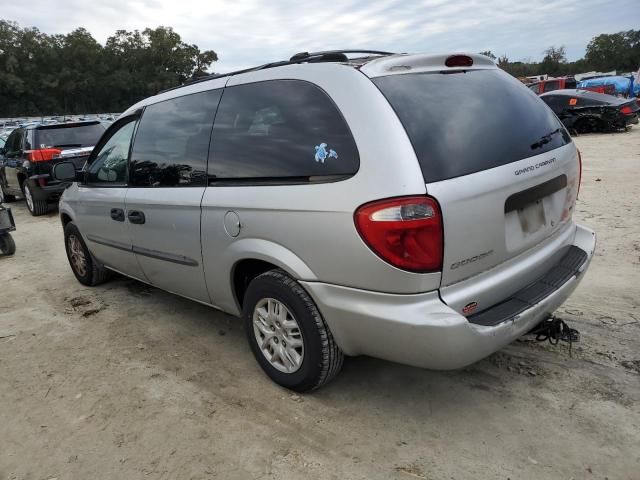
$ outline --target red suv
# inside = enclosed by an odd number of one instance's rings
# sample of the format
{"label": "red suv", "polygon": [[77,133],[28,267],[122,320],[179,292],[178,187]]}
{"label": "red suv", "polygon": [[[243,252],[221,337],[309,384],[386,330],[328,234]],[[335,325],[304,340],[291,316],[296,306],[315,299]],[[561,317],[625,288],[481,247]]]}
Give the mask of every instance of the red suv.
{"label": "red suv", "polygon": [[557,78],[544,80],[528,85],[531,90],[538,95],[555,90],[566,89],[574,89],[578,86],[576,80],[572,77],[567,77],[563,78]]}

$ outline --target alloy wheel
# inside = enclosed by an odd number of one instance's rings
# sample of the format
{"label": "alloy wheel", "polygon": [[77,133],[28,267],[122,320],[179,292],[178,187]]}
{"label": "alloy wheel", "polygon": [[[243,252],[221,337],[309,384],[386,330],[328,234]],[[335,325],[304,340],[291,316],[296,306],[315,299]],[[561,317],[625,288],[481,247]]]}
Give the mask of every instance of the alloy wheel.
{"label": "alloy wheel", "polygon": [[71,265],[78,275],[82,277],[86,276],[87,270],[87,264],[83,246],[77,236],[72,234],[68,238],[68,248],[70,260]]}
{"label": "alloy wheel", "polygon": [[281,301],[271,298],[265,298],[256,303],[253,313],[253,330],[259,349],[270,364],[279,371],[286,373],[294,373],[301,367],[304,357],[304,344],[301,330],[295,318],[288,308]]}
{"label": "alloy wheel", "polygon": [[28,208],[32,213],[34,210],[34,203],[32,195],[30,189],[28,185],[25,185],[24,191],[26,203],[27,203]]}

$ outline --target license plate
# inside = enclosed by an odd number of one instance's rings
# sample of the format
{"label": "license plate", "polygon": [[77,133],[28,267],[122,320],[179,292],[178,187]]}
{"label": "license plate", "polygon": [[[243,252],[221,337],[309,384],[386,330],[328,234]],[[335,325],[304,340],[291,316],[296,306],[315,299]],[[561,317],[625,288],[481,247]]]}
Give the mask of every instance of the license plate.
{"label": "license plate", "polygon": [[519,220],[523,232],[527,234],[531,234],[538,231],[546,225],[546,220],[544,206],[542,200],[537,201],[517,210]]}

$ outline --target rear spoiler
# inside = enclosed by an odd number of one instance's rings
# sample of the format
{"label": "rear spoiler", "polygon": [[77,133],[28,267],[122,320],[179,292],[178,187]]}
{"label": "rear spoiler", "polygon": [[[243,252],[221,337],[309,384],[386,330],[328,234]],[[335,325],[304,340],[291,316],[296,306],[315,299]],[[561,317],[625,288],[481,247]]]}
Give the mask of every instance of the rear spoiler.
{"label": "rear spoiler", "polygon": [[67,128],[97,125],[101,123],[100,121],[84,121],[82,122],[77,122],[59,123],[48,125],[39,125],[34,128],[40,130],[54,129]]}

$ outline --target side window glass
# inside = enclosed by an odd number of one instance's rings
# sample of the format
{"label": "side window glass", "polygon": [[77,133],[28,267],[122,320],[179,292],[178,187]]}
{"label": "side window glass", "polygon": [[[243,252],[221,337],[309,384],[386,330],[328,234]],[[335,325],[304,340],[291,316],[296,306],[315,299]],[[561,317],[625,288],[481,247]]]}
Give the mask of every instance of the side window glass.
{"label": "side window glass", "polygon": [[547,92],[557,90],[560,88],[560,84],[559,81],[550,81],[545,84],[544,91]]}
{"label": "side window glass", "polygon": [[26,129],[25,131],[24,129],[19,131],[19,136],[17,140],[17,149],[18,151],[22,151],[27,148],[25,147]]}
{"label": "side window glass", "polygon": [[539,94],[540,92],[540,84],[535,84],[528,87],[534,92],[534,93]]}
{"label": "side window glass", "polygon": [[133,146],[131,161],[131,185],[139,187],[183,187],[206,186],[206,166],[213,121],[222,89],[183,96],[148,106],[143,113]]}
{"label": "side window glass", "polygon": [[33,130],[26,130],[25,133],[24,144],[24,148],[25,150],[29,150],[33,148],[32,146],[33,142]]}
{"label": "side window glass", "polygon": [[110,137],[97,154],[88,168],[87,177],[87,183],[93,184],[118,185],[125,185],[127,180],[127,169],[129,150],[136,122],[137,121],[133,120],[125,124]]}
{"label": "side window glass", "polygon": [[297,80],[271,80],[256,83],[234,86],[226,88],[216,115],[211,144],[208,173],[211,179],[273,179],[321,177],[326,176],[350,176],[359,169],[359,159],[355,142],[344,119],[336,106],[323,90],[310,83]]}
{"label": "side window glass", "polygon": [[7,154],[13,154],[17,153],[20,149],[21,138],[19,130],[14,130],[9,136],[7,140],[5,145],[5,149]]}

